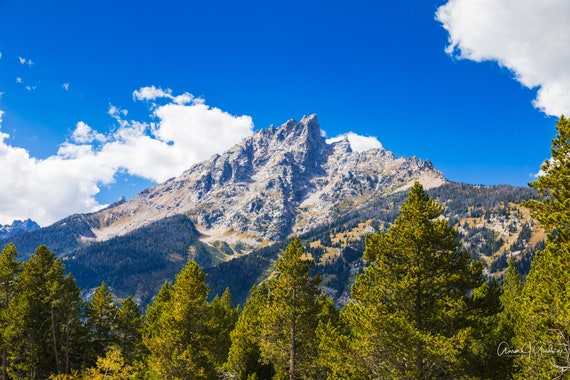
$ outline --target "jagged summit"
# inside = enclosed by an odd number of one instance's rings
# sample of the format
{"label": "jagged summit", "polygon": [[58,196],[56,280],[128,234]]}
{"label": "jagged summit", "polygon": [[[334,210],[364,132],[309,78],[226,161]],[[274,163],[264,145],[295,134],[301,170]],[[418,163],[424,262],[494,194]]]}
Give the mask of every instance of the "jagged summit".
{"label": "jagged summit", "polygon": [[23,221],[19,220],[13,220],[12,224],[0,225],[0,238],[10,238],[12,237],[28,231],[32,231],[40,229],[40,227],[34,220],[28,219]]}
{"label": "jagged summit", "polygon": [[146,190],[131,200],[101,211],[93,216],[100,222],[94,232],[99,241],[121,235],[157,220],[177,214],[186,214],[195,222],[207,241],[222,240],[228,242],[241,241],[253,246],[282,239],[293,233],[297,233],[328,223],[351,207],[376,197],[405,189],[418,179],[427,188],[438,186],[445,182],[443,175],[428,162],[414,158],[395,158],[392,153],[382,148],[353,153],[347,138],[328,144],[322,135],[316,114],[302,117],[300,122],[290,120],[280,126],[261,130],[224,152],[193,166],[178,177]]}

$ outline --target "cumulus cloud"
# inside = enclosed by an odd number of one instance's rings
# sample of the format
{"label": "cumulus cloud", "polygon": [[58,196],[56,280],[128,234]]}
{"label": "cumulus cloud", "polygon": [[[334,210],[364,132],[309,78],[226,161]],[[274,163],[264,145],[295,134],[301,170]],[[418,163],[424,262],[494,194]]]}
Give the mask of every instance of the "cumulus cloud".
{"label": "cumulus cloud", "polygon": [[326,140],[328,144],[335,142],[342,141],[340,140],[347,138],[353,151],[360,152],[366,151],[372,149],[378,149],[383,147],[376,137],[370,136],[365,136],[359,135],[353,132],[348,133],[339,135],[335,137]]}
{"label": "cumulus cloud", "polygon": [[570,24],[567,19],[570,12],[570,2],[566,0],[545,0],[541,1],[527,0],[450,0],[437,10],[436,18],[449,33],[449,44],[446,49],[447,53],[461,59],[469,59],[477,62],[486,61],[495,61],[512,71],[519,82],[529,88],[539,88],[533,105],[549,115],[570,114],[570,72],[568,68],[570,64]]}
{"label": "cumulus cloud", "polygon": [[[57,153],[45,159],[33,158],[25,149],[9,145],[9,134],[0,132],[0,165],[3,169],[3,184],[0,188],[0,223],[5,224],[15,219],[32,218],[43,226],[75,212],[91,212],[101,207],[96,198],[101,186],[113,183],[118,172],[122,172],[159,182],[180,174],[194,164],[226,149],[253,133],[253,122],[250,116],[234,116],[217,108],[208,106],[201,100],[194,102],[185,100],[194,99],[191,94],[176,95],[156,87],[154,94],[168,94],[169,96],[152,97],[152,92],[145,92],[146,87],[138,90],[142,100],[156,100],[163,97],[166,103],[161,105],[152,104],[150,121],[128,120],[126,111],[111,105],[108,112],[118,123],[116,130],[107,134],[100,133],[83,121],[77,123],[68,141],[61,144]],[[182,95],[189,97],[180,101]]]}
{"label": "cumulus cloud", "polygon": [[72,140],[75,142],[80,144],[91,143],[95,141],[104,142],[106,139],[104,135],[96,132],[88,125],[82,121],[81,121],[76,124],[76,127],[72,134]]}

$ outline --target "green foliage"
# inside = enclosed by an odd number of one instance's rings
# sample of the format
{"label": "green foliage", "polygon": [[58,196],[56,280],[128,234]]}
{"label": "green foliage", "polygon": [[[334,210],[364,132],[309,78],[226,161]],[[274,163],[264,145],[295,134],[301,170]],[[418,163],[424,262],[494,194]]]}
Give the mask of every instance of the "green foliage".
{"label": "green foliage", "polygon": [[116,344],[117,318],[117,307],[110,292],[103,282],[95,291],[87,306],[87,326],[89,337],[89,345],[92,361],[95,361],[97,357],[103,357],[108,350]]}
{"label": "green foliage", "polygon": [[131,297],[127,297],[122,303],[116,314],[116,328],[115,339],[116,345],[120,351],[126,364],[132,365],[143,360],[146,353],[146,349],[143,344],[142,338],[143,324],[143,316],[137,304],[133,301]]}
{"label": "green foliage", "polygon": [[13,377],[38,378],[46,378],[52,373],[69,372],[71,368],[80,364],[82,355],[78,359],[73,355],[82,351],[80,314],[82,303],[79,297],[79,291],[73,278],[65,273],[65,269],[61,261],[55,258],[55,253],[41,245],[24,265],[17,284],[18,295],[12,299],[9,306],[10,324],[6,330],[6,338],[12,342],[9,354],[9,371]]}
{"label": "green foliage", "polygon": [[542,165],[542,174],[530,185],[538,191],[541,199],[525,202],[531,210],[533,216],[544,227],[548,234],[546,245],[543,251],[537,253],[533,262],[522,293],[518,322],[515,328],[516,335],[514,342],[517,348],[528,351],[528,355],[517,356],[515,363],[518,369],[516,375],[522,378],[550,378],[567,376],[570,365],[568,353],[570,348],[570,286],[567,280],[570,275],[570,267],[568,263],[570,259],[570,121],[562,116],[556,125],[558,133],[551,146],[552,158]]}
{"label": "green foliage", "polygon": [[222,365],[226,362],[231,344],[230,332],[234,329],[239,312],[238,309],[234,308],[230,291],[228,287],[224,292],[221,297],[216,296],[212,301],[210,305],[211,309],[211,318],[209,328],[212,334],[213,338],[211,349],[213,355],[212,359],[217,369],[221,369]]}
{"label": "green foliage", "polygon": [[8,333],[11,322],[11,318],[9,312],[9,307],[11,300],[17,295],[17,279],[21,269],[21,263],[17,261],[18,254],[14,244],[8,244],[3,249],[0,255],[0,335],[1,369],[2,379],[7,379],[8,354],[11,344]]}
{"label": "green foliage", "polygon": [[239,316],[234,329],[230,334],[231,344],[227,361],[223,367],[223,372],[231,378],[246,379],[250,378],[267,379],[272,378],[275,373],[272,363],[264,363],[261,356],[260,341],[261,326],[260,313],[267,303],[268,299],[268,289],[265,282],[260,285],[252,287],[250,292],[250,296],[247,300],[242,311]]}
{"label": "green foliage", "polygon": [[318,343],[316,333],[319,322],[323,317],[321,313],[325,304],[325,297],[318,287],[321,281],[320,277],[311,275],[311,270],[314,266],[314,260],[306,255],[306,251],[299,239],[295,238],[286,248],[284,252],[275,265],[275,276],[268,280],[268,288],[267,303],[260,311],[260,346],[262,357],[272,363],[276,371],[276,376],[280,378],[288,375],[290,379],[301,378],[317,378],[321,371],[316,365]]}
{"label": "green foliage", "polygon": [[206,302],[209,290],[205,281],[205,276],[195,261],[190,261],[186,266],[177,276],[171,292],[165,290],[159,301],[164,309],[160,312],[155,314],[156,321],[149,321],[149,330],[144,342],[150,353],[148,360],[149,369],[164,379],[206,379],[215,377],[216,362],[212,344],[216,341],[209,327],[211,316],[210,305]]}
{"label": "green foliage", "polygon": [[439,218],[444,210],[443,206],[428,196],[417,182],[412,188],[401,210],[401,214],[387,233],[378,233],[368,237],[364,257],[373,262],[357,279],[351,290],[354,302],[344,307],[342,315],[351,328],[353,349],[357,354],[356,363],[366,369],[370,377],[407,378],[453,377],[465,374],[469,367],[466,357],[475,355],[469,341],[476,339],[474,331],[481,326],[485,316],[498,312],[498,293],[484,283],[481,263],[473,261],[468,253],[461,250],[455,230],[444,220]]}

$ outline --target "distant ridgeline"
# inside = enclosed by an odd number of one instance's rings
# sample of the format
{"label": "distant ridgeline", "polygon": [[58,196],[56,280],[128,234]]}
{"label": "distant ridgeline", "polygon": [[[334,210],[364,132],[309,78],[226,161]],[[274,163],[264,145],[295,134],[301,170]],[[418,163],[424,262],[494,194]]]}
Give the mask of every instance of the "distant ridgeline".
{"label": "distant ridgeline", "polygon": [[13,223],[8,225],[0,225],[0,239],[9,239],[17,235],[27,231],[32,231],[40,229],[40,226],[35,222],[30,219],[24,221],[18,220],[13,221]]}

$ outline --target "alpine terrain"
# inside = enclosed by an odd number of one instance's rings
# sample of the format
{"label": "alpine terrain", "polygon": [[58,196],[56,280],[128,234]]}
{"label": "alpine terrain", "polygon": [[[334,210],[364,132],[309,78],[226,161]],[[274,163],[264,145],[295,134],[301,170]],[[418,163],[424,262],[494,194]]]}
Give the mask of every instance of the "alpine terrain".
{"label": "alpine terrain", "polygon": [[511,187],[477,187],[449,182],[431,163],[414,157],[398,158],[384,148],[354,152],[348,139],[328,144],[323,136],[316,115],[310,115],[300,121],[290,120],[280,126],[261,130],[224,152],[193,166],[179,176],[144,191],[129,201],[123,199],[98,212],[71,216],[48,227],[6,238],[2,242],[14,241],[21,255],[26,259],[39,244],[45,244],[59,255],[85,291],[96,288],[103,280],[118,297],[131,295],[144,304],[149,302],[165,280],[171,280],[189,259],[195,259],[206,271],[213,292],[219,292],[229,285],[237,302],[242,302],[251,285],[269,275],[267,271],[290,236],[301,235],[325,275],[323,284],[339,303],[345,302],[349,284],[364,264],[361,259],[365,233],[388,227],[395,217],[408,189],[418,181],[448,207],[446,217],[456,226],[473,256],[483,258],[490,274],[499,274],[506,266],[507,256],[518,256],[521,263],[526,263],[543,236],[533,226],[527,211],[520,206],[521,201],[534,196],[531,190]]}

